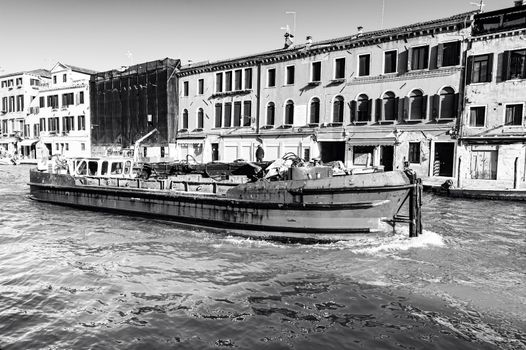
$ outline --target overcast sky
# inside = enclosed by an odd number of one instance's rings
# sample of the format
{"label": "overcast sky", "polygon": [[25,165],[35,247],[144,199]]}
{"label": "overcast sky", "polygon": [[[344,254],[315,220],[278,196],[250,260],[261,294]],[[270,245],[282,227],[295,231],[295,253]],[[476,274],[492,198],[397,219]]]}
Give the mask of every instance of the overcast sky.
{"label": "overcast sky", "polygon": [[[477,9],[472,3],[480,0],[125,0],[0,0],[0,74],[39,68],[51,68],[58,61],[68,64],[101,71],[113,69],[125,65],[168,57],[181,59],[185,63],[189,60],[197,61],[230,58],[276,49],[282,47],[284,31],[280,28],[289,25],[292,30],[294,23],[294,16],[285,12],[296,11],[296,42],[304,42],[307,35],[313,36],[314,41],[354,34],[357,26],[363,26],[365,31],[382,29],[382,5],[384,1],[383,29],[445,17]],[[513,6],[513,0],[485,0],[485,11]]]}

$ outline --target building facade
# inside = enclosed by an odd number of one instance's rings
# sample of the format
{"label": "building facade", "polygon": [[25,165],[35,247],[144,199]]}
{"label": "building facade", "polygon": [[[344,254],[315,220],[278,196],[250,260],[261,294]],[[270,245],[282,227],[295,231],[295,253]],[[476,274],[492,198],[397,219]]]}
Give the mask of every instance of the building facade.
{"label": "building facade", "polygon": [[47,85],[50,79],[50,72],[46,70],[40,69],[38,70],[14,73],[0,76],[0,145],[1,151],[11,155],[22,153],[26,147],[31,148],[33,143],[32,140],[38,137],[38,131],[30,127],[26,122],[30,113],[30,105],[34,102],[43,86]]}
{"label": "building facade", "polygon": [[[91,155],[90,135],[89,78],[95,71],[64,64],[58,62],[51,70],[51,78],[48,84],[44,85],[37,96],[30,105],[30,112],[26,121],[27,128],[34,131],[33,137],[25,142],[33,144],[40,139],[47,148],[50,155],[61,155],[69,157],[82,157]],[[35,159],[35,151],[34,147],[25,146],[22,150],[22,154],[27,158]]]}
{"label": "building facade", "polygon": [[133,149],[134,144],[156,129],[152,135],[141,142],[140,155],[144,158],[151,160],[169,157],[175,150],[170,151],[169,144],[175,145],[175,125],[177,110],[177,87],[175,71],[180,65],[179,60],[167,58],[163,60],[147,62],[117,70],[98,73],[91,76],[90,84],[91,98],[90,96],[92,130],[91,131],[92,151],[94,155],[104,155],[129,149]]}
{"label": "building facade", "polygon": [[459,150],[459,155],[461,163],[459,181],[461,186],[480,184],[489,187],[517,188],[525,187],[526,159],[526,122],[525,118],[526,86],[526,7],[519,2],[515,7],[476,15],[474,19],[473,34],[469,41],[466,85],[465,106],[460,131],[461,146]]}
{"label": "building facade", "polygon": [[215,160],[228,161],[239,159],[254,161],[256,146],[262,143],[266,159],[275,159],[291,152],[305,159],[318,158],[325,162],[340,161],[353,168],[380,166],[387,170],[403,168],[407,163],[422,176],[454,176],[456,167],[456,134],[459,111],[459,97],[462,93],[464,55],[474,13],[466,13],[443,19],[391,29],[365,33],[359,32],[351,36],[314,43],[310,42],[256,55],[218,62],[194,64],[182,67],[178,73],[179,97],[177,148],[176,155],[180,160],[188,156],[204,162]]}

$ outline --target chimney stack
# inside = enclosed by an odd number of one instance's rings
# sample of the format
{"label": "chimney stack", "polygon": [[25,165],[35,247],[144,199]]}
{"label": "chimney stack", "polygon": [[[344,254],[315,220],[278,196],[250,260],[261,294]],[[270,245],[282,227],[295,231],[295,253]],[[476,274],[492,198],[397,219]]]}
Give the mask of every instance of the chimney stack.
{"label": "chimney stack", "polygon": [[290,34],[291,33],[286,32],[284,36],[285,37],[285,41],[284,48],[286,49],[292,46],[293,45],[294,35]]}
{"label": "chimney stack", "polygon": [[357,35],[360,36],[363,34],[363,26],[358,26],[357,29]]}
{"label": "chimney stack", "polygon": [[311,46],[313,41],[312,38],[312,36],[307,36],[306,39],[306,44],[307,46]]}
{"label": "chimney stack", "polygon": [[524,5],[524,0],[515,0],[514,2],[514,6],[516,7]]}

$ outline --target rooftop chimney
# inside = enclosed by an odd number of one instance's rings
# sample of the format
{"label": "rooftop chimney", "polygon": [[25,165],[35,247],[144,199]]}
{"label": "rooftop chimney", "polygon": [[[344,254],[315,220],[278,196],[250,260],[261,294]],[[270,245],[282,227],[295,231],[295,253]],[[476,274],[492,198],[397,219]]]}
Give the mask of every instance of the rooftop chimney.
{"label": "rooftop chimney", "polygon": [[358,37],[359,36],[363,34],[363,28],[362,26],[358,26],[357,29],[358,32],[357,33]]}
{"label": "rooftop chimney", "polygon": [[516,7],[524,5],[524,0],[515,0],[514,2],[514,6]]}
{"label": "rooftop chimney", "polygon": [[313,39],[312,41],[312,36],[307,36],[306,39],[306,45],[308,46],[312,45]]}
{"label": "rooftop chimney", "polygon": [[291,47],[293,44],[294,36],[291,34],[287,32],[286,32],[284,36],[285,38],[285,42],[284,47],[285,49]]}

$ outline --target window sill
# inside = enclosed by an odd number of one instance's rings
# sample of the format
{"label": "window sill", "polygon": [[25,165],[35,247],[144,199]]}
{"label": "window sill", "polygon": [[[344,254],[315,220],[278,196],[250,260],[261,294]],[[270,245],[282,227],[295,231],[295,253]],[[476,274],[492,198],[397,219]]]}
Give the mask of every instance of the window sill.
{"label": "window sill", "polygon": [[395,120],[381,120],[377,122],[380,124],[393,124],[397,121]]}
{"label": "window sill", "polygon": [[371,123],[371,121],[354,121],[350,124],[355,125],[366,125]]}
{"label": "window sill", "polygon": [[263,126],[262,126],[259,128],[265,130],[272,129],[275,127],[273,125],[265,125]]}
{"label": "window sill", "polygon": [[333,86],[334,85],[340,84],[345,82],[345,78],[335,78],[330,81],[330,82]]}
{"label": "window sill", "polygon": [[215,93],[211,95],[211,98],[224,97],[228,96],[245,95],[250,93],[253,91],[250,89],[247,89],[243,90],[238,90],[222,92]]}
{"label": "window sill", "polygon": [[316,86],[321,85],[321,81],[310,81],[309,83],[308,81],[308,86]]}

